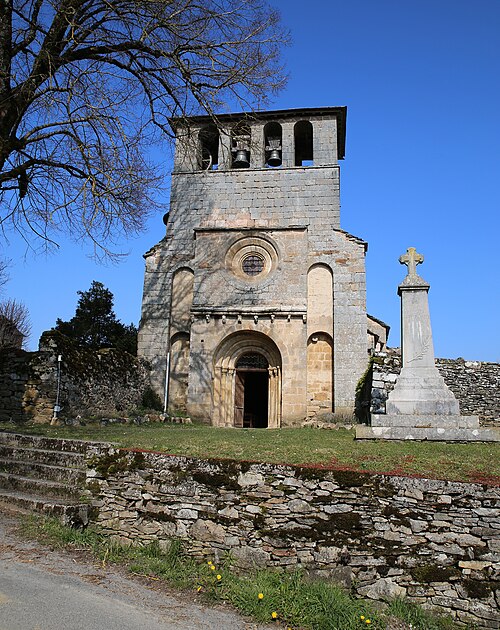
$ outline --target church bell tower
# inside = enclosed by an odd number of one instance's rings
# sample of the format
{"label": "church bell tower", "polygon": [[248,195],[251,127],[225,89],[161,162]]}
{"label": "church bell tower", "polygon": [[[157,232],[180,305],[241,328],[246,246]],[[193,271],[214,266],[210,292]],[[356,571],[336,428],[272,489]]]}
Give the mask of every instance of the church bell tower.
{"label": "church bell tower", "polygon": [[353,412],[356,384],[367,366],[367,326],[365,296],[365,242],[341,230],[339,161],[345,156],[346,107],[329,107],[220,115],[216,121],[209,117],[176,118],[170,121],[176,136],[176,145],[169,211],[165,237],[147,253],[139,353],[151,362],[154,388],[166,398],[170,413],[182,412],[216,426],[273,427],[301,424],[304,420],[337,412]]}

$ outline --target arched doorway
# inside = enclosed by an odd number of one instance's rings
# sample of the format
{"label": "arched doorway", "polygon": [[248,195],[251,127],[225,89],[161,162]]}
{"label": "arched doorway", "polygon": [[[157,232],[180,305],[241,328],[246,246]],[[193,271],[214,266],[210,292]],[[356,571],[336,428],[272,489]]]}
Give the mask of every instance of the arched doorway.
{"label": "arched doorway", "polygon": [[275,343],[264,334],[252,331],[243,331],[230,335],[222,341],[214,357],[213,411],[212,416],[213,424],[217,426],[256,427],[278,428],[281,423],[281,354]]}
{"label": "arched doorway", "polygon": [[257,428],[267,428],[268,422],[269,364],[265,356],[256,352],[248,352],[239,357],[236,363],[235,382],[235,402],[234,427]]}

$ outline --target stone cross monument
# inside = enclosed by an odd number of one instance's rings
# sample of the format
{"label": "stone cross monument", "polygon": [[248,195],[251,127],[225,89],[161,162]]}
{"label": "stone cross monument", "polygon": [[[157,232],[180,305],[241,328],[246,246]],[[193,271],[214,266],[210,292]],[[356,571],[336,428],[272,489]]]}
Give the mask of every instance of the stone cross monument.
{"label": "stone cross monument", "polygon": [[407,253],[403,255],[398,259],[401,264],[406,264],[408,268],[408,276],[414,278],[418,277],[416,266],[424,261],[423,255],[417,253],[415,248],[411,247],[407,249]]}
{"label": "stone cross monument", "polygon": [[357,438],[372,439],[376,438],[400,440],[404,439],[458,441],[497,441],[500,437],[494,430],[479,429],[479,419],[475,416],[461,416],[457,399],[447,386],[435,365],[434,352],[428,300],[428,292],[430,285],[417,273],[416,266],[424,261],[424,257],[411,247],[399,259],[399,263],[407,265],[408,273],[398,288],[398,294],[401,298],[402,369],[394,389],[389,395],[386,404],[386,414],[371,414],[371,427],[360,427],[356,434]]}

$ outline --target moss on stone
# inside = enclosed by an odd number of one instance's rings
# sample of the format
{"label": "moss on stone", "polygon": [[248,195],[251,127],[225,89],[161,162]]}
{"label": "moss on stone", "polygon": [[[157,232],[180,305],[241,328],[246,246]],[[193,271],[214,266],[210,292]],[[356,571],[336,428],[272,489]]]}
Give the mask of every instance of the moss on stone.
{"label": "moss on stone", "polygon": [[258,531],[260,531],[264,529],[265,521],[266,520],[264,515],[262,514],[256,514],[253,519],[254,529]]}
{"label": "moss on stone", "polygon": [[98,481],[96,480],[91,480],[86,483],[86,487],[89,492],[94,496],[98,496],[100,493],[100,485]]}
{"label": "moss on stone", "polygon": [[348,532],[361,529],[361,517],[358,513],[352,512],[345,513],[333,514],[330,517],[330,523],[336,528]]}
{"label": "moss on stone", "polygon": [[374,478],[366,473],[360,473],[355,471],[345,470],[334,470],[329,472],[338,484],[343,487],[360,487],[365,485],[370,479]]}
{"label": "moss on stone", "polygon": [[126,451],[119,450],[113,453],[106,453],[102,455],[97,455],[88,459],[88,467],[96,470],[100,477],[106,479],[113,475],[123,472],[132,472],[145,467],[145,459],[143,453]]}
{"label": "moss on stone", "polygon": [[310,519],[310,525],[305,525],[301,526],[297,525],[284,529],[260,529],[260,535],[283,540],[304,540],[314,542],[319,542],[327,540],[335,541],[335,544],[342,544],[346,542],[352,532],[357,532],[361,527],[361,519],[359,514],[353,513],[332,514],[328,519]]}
{"label": "moss on stone", "polygon": [[325,478],[327,473],[324,471],[318,468],[307,466],[294,466],[296,478],[306,481],[316,481],[318,480],[323,481]]}
{"label": "moss on stone", "polygon": [[[475,599],[484,599],[489,597],[492,591],[492,587],[490,583],[486,581],[480,580],[468,579],[463,580],[463,585],[466,591],[468,596]],[[498,588],[498,582],[497,585]]]}
{"label": "moss on stone", "polygon": [[416,567],[410,570],[411,575],[416,581],[421,583],[442,582],[447,582],[451,578],[460,576],[460,571],[454,567],[444,567],[433,564],[429,564]]}
{"label": "moss on stone", "polygon": [[240,489],[239,485],[235,479],[228,475],[216,473],[197,471],[192,473],[192,479],[196,482],[216,489],[223,487],[236,491]]}

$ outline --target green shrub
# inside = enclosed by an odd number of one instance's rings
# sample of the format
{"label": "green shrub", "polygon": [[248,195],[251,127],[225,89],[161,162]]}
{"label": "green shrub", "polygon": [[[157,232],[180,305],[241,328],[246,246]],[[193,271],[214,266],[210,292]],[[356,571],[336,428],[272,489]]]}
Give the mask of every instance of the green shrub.
{"label": "green shrub", "polygon": [[143,393],[142,398],[142,408],[146,409],[158,411],[163,411],[163,404],[161,398],[151,387],[147,387]]}

